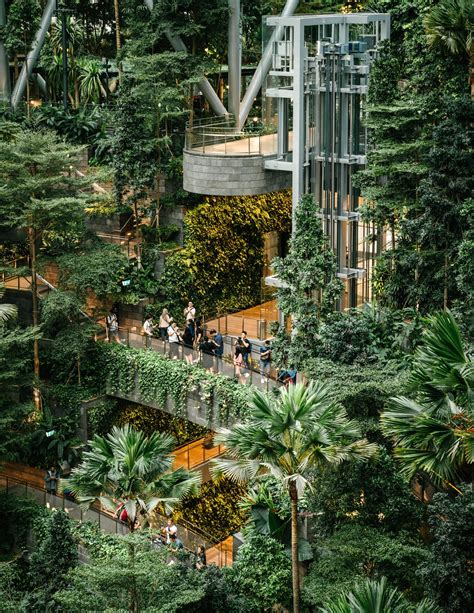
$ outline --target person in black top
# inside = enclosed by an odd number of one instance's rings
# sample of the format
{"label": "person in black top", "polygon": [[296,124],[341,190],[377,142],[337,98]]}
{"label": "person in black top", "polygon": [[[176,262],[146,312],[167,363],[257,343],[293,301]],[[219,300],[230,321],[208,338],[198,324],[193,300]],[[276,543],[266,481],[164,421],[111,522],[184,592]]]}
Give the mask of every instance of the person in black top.
{"label": "person in black top", "polygon": [[[244,364],[247,369],[250,369],[250,362],[252,347],[251,343],[247,337],[247,332],[242,330],[242,334],[239,339],[239,343],[242,348],[242,356]],[[245,374],[248,376],[248,373]]]}
{"label": "person in black top", "polygon": [[191,364],[193,363],[193,349],[195,337],[195,324],[194,320],[188,320],[188,321],[183,334],[184,354],[187,362]]}

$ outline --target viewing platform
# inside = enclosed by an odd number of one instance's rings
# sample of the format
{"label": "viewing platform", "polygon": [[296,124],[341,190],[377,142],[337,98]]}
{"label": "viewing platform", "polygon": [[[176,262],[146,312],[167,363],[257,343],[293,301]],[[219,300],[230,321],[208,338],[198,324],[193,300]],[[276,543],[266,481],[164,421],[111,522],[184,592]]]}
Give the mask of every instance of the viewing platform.
{"label": "viewing platform", "polygon": [[268,170],[265,166],[265,162],[277,158],[278,144],[276,133],[260,134],[237,130],[231,117],[210,118],[187,127],[183,161],[183,186],[185,190],[196,194],[227,196],[238,196],[255,195],[283,190],[291,187],[291,173],[278,170]]}

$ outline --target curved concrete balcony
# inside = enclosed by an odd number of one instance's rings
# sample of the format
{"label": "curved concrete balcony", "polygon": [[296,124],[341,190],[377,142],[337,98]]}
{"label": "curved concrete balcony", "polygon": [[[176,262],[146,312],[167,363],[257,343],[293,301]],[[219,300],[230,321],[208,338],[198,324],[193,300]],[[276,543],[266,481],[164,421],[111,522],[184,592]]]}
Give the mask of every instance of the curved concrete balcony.
{"label": "curved concrete balcony", "polygon": [[277,134],[254,135],[238,130],[231,125],[232,120],[221,118],[195,125],[187,129],[183,163],[183,188],[187,191],[194,193],[208,195],[235,196],[255,195],[283,190],[291,186],[291,173],[279,170],[269,170],[265,168],[265,162],[277,157]]}

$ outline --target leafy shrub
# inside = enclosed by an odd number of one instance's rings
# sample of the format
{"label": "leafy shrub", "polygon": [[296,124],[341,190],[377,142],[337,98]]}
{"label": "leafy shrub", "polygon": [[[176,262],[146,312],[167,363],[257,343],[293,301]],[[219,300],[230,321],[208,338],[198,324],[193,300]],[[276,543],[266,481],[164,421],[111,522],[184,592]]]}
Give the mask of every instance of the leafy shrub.
{"label": "leafy shrub", "polygon": [[346,313],[334,312],[328,316],[320,328],[320,341],[318,353],[321,357],[326,358],[338,363],[349,364],[357,363],[361,364],[377,360],[377,338],[371,320],[360,315],[360,311],[354,309]]}
{"label": "leafy shrub", "polygon": [[181,518],[199,528],[212,537],[216,542],[220,542],[241,529],[246,519],[246,513],[240,508],[239,503],[241,498],[245,492],[245,487],[225,479],[213,480],[203,484],[198,495],[187,497],[176,506],[173,512],[174,519],[179,523]]}
{"label": "leafy shrub", "polygon": [[95,434],[104,435],[110,431],[115,422],[118,408],[118,401],[111,398],[102,398],[87,408],[88,435],[91,439]]}
{"label": "leafy shrub", "polygon": [[35,520],[39,517],[46,516],[48,512],[45,508],[39,505],[32,499],[9,495],[4,492],[0,492],[0,524],[2,527],[2,537],[0,540],[0,554],[9,554],[26,546],[28,532],[32,527]]}
{"label": "leafy shrub", "polygon": [[327,600],[335,598],[344,591],[351,589],[356,581],[368,578],[378,578],[385,576],[392,585],[405,592],[407,597],[415,600],[421,597],[422,586],[416,575],[416,569],[427,556],[425,548],[401,535],[397,537],[391,537],[376,529],[358,526],[345,526],[315,546],[315,561],[311,566],[303,587],[302,596],[305,603],[313,609]]}
{"label": "leafy shrub", "polygon": [[412,493],[406,480],[401,476],[392,456],[382,447],[377,457],[365,463],[343,463],[332,470],[325,471],[323,475],[314,475],[312,482],[313,486],[307,495],[310,508],[323,514],[318,517],[318,526],[323,532],[332,531],[345,524],[353,524],[373,527],[388,533],[398,533],[403,530],[416,534],[422,518],[423,506]]}
{"label": "leafy shrub", "polygon": [[474,492],[467,485],[463,490],[462,495],[458,495],[454,499],[446,494],[436,493],[428,509],[429,516],[428,521],[433,540],[431,541],[429,556],[422,564],[419,571],[419,579],[426,587],[428,595],[432,598],[449,613],[472,610],[474,599],[473,564],[472,545],[474,541]]}
{"label": "leafy shrub", "polygon": [[122,426],[128,423],[134,428],[145,433],[146,436],[150,436],[154,431],[165,432],[172,435],[176,442],[177,446],[180,446],[204,436],[209,433],[208,429],[181,418],[169,415],[169,414],[154,408],[143,405],[133,404],[128,404],[120,408],[114,419],[113,425]]}
{"label": "leafy shrub", "polygon": [[250,613],[271,610],[273,606],[280,604],[289,607],[291,595],[291,562],[289,557],[285,554],[283,546],[272,538],[266,535],[254,535],[239,548],[237,558],[233,565],[225,570],[225,575],[234,591],[245,599],[245,610]]}
{"label": "leafy shrub", "polygon": [[344,406],[350,417],[357,418],[378,417],[382,410],[387,399],[402,392],[404,388],[406,377],[404,373],[399,371],[396,362],[390,362],[373,366],[349,365],[341,365],[326,359],[317,358],[306,361],[305,374],[307,378],[326,382],[332,389],[337,399]]}

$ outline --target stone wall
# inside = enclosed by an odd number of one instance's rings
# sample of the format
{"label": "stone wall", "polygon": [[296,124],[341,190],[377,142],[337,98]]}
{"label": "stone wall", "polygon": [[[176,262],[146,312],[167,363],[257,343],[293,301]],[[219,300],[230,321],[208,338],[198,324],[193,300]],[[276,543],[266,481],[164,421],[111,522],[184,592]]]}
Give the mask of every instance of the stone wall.
{"label": "stone wall", "polygon": [[264,169],[264,161],[270,159],[259,155],[241,156],[207,155],[184,152],[183,159],[183,188],[187,191],[194,193],[208,195],[237,196],[255,195],[283,190],[291,187],[292,174],[289,172],[268,170]]}

